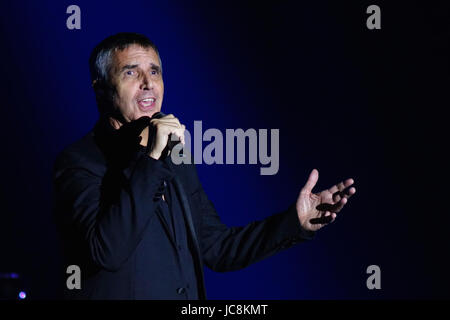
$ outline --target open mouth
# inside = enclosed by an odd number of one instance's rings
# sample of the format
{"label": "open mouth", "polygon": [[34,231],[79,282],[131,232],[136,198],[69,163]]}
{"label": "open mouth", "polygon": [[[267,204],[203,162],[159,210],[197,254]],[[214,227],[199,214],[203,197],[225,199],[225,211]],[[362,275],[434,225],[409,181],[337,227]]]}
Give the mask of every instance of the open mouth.
{"label": "open mouth", "polygon": [[138,104],[140,108],[144,111],[150,110],[151,109],[155,106],[156,98],[152,97],[148,98],[147,98],[140,100],[138,100]]}

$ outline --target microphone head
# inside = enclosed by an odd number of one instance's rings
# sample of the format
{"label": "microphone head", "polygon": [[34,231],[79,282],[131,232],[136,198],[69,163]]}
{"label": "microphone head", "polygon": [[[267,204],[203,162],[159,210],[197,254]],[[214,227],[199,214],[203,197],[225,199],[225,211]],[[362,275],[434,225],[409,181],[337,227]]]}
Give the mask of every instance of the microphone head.
{"label": "microphone head", "polygon": [[162,112],[156,112],[156,113],[152,115],[151,119],[159,119],[165,116],[167,116]]}

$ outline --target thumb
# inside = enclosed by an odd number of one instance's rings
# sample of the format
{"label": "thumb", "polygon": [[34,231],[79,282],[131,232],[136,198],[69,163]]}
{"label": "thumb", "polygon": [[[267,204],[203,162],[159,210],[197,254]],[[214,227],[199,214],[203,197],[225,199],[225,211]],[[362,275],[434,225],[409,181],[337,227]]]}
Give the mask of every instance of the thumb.
{"label": "thumb", "polygon": [[304,187],[302,188],[301,193],[311,193],[312,190],[316,184],[318,180],[319,174],[317,169],[313,169],[310,174],[308,179]]}

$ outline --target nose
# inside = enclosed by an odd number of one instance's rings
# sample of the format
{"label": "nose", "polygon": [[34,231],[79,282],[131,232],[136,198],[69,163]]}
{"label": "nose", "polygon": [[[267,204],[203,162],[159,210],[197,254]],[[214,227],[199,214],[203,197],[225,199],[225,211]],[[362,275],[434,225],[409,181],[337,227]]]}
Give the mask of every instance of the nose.
{"label": "nose", "polygon": [[140,89],[143,90],[149,90],[153,88],[153,81],[151,79],[150,75],[144,74],[143,74],[141,78]]}

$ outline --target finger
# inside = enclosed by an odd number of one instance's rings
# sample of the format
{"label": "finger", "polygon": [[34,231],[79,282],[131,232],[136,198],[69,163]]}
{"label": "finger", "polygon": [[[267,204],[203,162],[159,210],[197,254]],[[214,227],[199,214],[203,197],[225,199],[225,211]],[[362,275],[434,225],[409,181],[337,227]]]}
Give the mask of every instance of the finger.
{"label": "finger", "polygon": [[313,169],[310,174],[308,179],[304,187],[302,188],[301,193],[311,193],[312,190],[316,184],[318,180],[319,175],[318,170],[314,169]]}
{"label": "finger", "polygon": [[179,129],[182,126],[180,122],[177,118],[173,118],[175,119],[171,119],[165,120],[161,119],[155,120],[158,122],[156,123],[167,124],[173,124],[177,126]]}
{"label": "finger", "polygon": [[184,138],[184,129],[178,129],[180,128],[176,129],[171,133],[177,137],[175,140],[180,140],[180,142],[183,136]]}
{"label": "finger", "polygon": [[157,112],[152,116],[151,120],[161,121],[162,120],[169,120],[174,118],[176,117],[172,114],[165,115],[161,112]]}
{"label": "finger", "polygon": [[178,129],[180,128],[176,123],[172,123],[168,122],[169,123],[159,123],[158,126],[168,126],[173,127]]}
{"label": "finger", "polygon": [[334,213],[338,213],[345,205],[347,202],[347,198],[342,198],[340,201],[333,205],[331,209],[329,210]]}
{"label": "finger", "polygon": [[175,118],[171,119],[152,119],[151,122],[153,124],[164,123],[162,124],[171,123],[176,124],[180,124],[179,120]]}
{"label": "finger", "polygon": [[334,193],[338,191],[341,191],[348,187],[354,183],[354,180],[350,178],[337,184],[332,186],[332,187],[328,189],[329,192]]}
{"label": "finger", "polygon": [[182,125],[182,135],[180,136],[180,140],[183,145],[185,145],[185,129],[186,131],[185,127],[186,129],[185,125]]}
{"label": "finger", "polygon": [[173,122],[174,121],[179,122],[179,119],[173,116],[171,117],[165,116],[167,117],[165,117],[154,119],[151,120],[160,121],[169,121]]}
{"label": "finger", "polygon": [[341,191],[343,190],[354,183],[354,180],[351,178],[348,179],[339,183],[332,187],[335,191]]}
{"label": "finger", "polygon": [[354,194],[356,193],[356,189],[353,187],[350,186],[341,191],[336,191],[332,196],[334,202],[339,201],[343,198],[349,198]]}
{"label": "finger", "polygon": [[182,126],[178,118],[175,118],[171,121],[173,121],[179,126],[177,127],[181,127]]}
{"label": "finger", "polygon": [[168,132],[166,133],[174,133],[175,130],[179,130],[179,128],[176,124],[170,123],[166,123],[164,124],[160,123],[156,125],[158,129],[159,130],[163,130]]}
{"label": "finger", "polygon": [[330,217],[331,219],[332,220],[328,223],[333,223],[335,220],[337,216],[337,214],[336,213],[332,213]]}
{"label": "finger", "polygon": [[316,205],[316,209],[320,211],[325,212],[330,211],[328,212],[336,213],[340,211],[344,206],[347,202],[347,198],[342,198],[341,200],[334,204],[326,203],[322,203],[317,206]]}
{"label": "finger", "polygon": [[314,218],[309,221],[312,224],[322,224],[322,225],[330,223],[333,220],[332,215],[328,215],[330,216],[323,216],[318,218]]}

